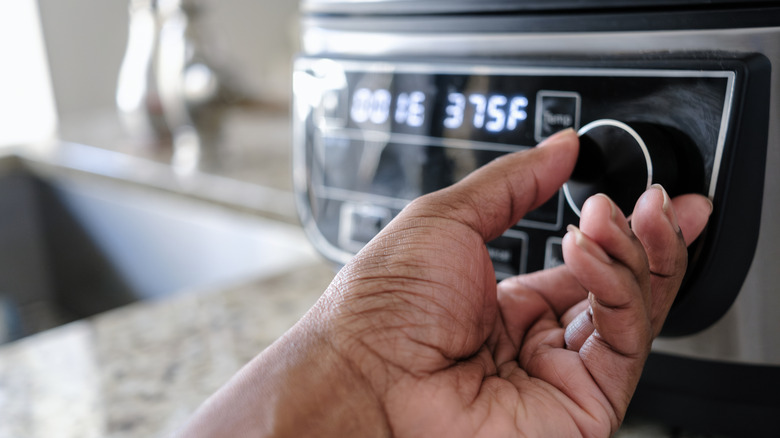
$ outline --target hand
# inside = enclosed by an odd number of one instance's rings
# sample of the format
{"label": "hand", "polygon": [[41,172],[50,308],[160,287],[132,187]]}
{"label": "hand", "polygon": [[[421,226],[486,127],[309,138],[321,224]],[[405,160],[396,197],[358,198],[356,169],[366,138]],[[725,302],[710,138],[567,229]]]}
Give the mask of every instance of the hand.
{"label": "hand", "polygon": [[292,330],[250,364],[200,411],[188,430],[195,435],[284,434],[322,436],[608,436],[618,429],[636,385],[653,339],[658,334],[686,270],[687,246],[704,228],[712,206],[704,196],[686,195],[671,201],[661,187],[650,188],[638,201],[630,224],[615,205],[602,194],[589,199],[583,207],[580,228],[572,227],[563,239],[564,266],[504,280],[498,286],[485,245],[549,197],[567,180],[577,158],[577,136],[572,130],[554,136],[532,150],[502,157],[451,187],[415,200],[341,271],[318,303]]}

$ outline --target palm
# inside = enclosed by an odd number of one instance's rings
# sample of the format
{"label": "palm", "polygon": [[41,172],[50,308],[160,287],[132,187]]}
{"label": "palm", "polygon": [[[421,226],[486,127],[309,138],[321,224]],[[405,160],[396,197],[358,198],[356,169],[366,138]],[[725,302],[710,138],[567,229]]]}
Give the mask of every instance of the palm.
{"label": "palm", "polygon": [[[419,419],[442,418],[427,434],[418,429],[412,432],[430,436],[499,436],[498,431],[516,430],[518,436],[574,436],[578,431],[589,430],[597,436],[606,436],[616,426],[619,416],[593,379],[578,352],[566,349],[564,338],[565,322],[560,309],[556,309],[534,290],[535,284],[511,286],[512,292],[504,295],[492,324],[494,328],[474,354],[460,361],[443,361],[441,370],[411,381],[399,404],[406,408],[397,413],[399,418],[410,419],[417,415]],[[585,299],[585,292],[578,285],[573,292]],[[517,313],[519,303],[533,312]],[[565,273],[549,271],[543,275],[549,277]],[[419,396],[426,393],[435,395],[434,399]]]}
{"label": "palm", "polygon": [[[376,320],[364,319],[370,326],[360,329],[362,345],[370,347],[372,356],[386,363],[392,383],[386,401],[387,414],[397,436],[496,436],[494,432],[514,429],[526,435],[537,427],[538,436],[570,436],[579,429],[599,430],[605,436],[616,423],[618,418],[576,351],[565,350],[563,322],[572,316],[568,311],[586,298],[586,292],[563,267],[526,277],[521,281],[501,284],[497,295],[493,270],[486,252],[475,258],[453,257],[447,270],[440,254],[467,254],[463,246],[469,247],[469,239],[448,240],[450,247],[442,252],[441,237],[427,234],[437,251],[428,253],[421,233],[414,238],[422,257],[439,257],[443,269],[402,275],[404,286],[398,284],[398,267],[388,276],[363,273],[358,278],[372,277],[370,284],[362,283],[373,291],[371,303],[357,312],[364,316],[373,314],[373,309],[397,316],[383,321],[383,328]],[[558,294],[563,302],[552,305],[536,289],[553,283],[568,290]],[[375,295],[378,285],[393,294]],[[442,274],[438,279],[430,276],[438,272]],[[354,306],[366,306],[359,299]],[[386,312],[396,307],[396,312]]]}

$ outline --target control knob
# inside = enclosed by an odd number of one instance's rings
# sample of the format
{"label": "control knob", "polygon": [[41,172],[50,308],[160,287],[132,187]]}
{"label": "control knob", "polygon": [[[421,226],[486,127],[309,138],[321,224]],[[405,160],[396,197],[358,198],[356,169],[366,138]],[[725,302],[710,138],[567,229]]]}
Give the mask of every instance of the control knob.
{"label": "control knob", "polygon": [[698,151],[690,152],[696,149],[684,135],[669,128],[649,123],[627,123],[610,119],[600,119],[587,124],[579,130],[580,144],[579,156],[572,175],[563,188],[566,201],[579,217],[583,203],[591,196],[601,192],[608,195],[619,207],[626,216],[632,212],[638,198],[653,184],[661,184],[672,195],[685,191],[700,191],[703,168]]}

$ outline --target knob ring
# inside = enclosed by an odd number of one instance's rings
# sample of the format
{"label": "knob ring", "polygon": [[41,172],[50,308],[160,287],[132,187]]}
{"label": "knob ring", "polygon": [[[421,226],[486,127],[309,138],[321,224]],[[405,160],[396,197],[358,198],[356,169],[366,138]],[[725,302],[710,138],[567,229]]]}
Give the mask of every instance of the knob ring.
{"label": "knob ring", "polygon": [[[603,126],[612,126],[626,131],[635,141],[641,150],[646,162],[647,175],[646,190],[652,185],[653,175],[653,166],[649,150],[646,144],[640,135],[632,128],[628,124],[612,119],[598,119],[587,124],[578,130],[578,136],[581,136],[595,128]],[[566,181],[563,186],[564,195],[569,205],[579,218],[581,215],[581,209],[577,206]]]}

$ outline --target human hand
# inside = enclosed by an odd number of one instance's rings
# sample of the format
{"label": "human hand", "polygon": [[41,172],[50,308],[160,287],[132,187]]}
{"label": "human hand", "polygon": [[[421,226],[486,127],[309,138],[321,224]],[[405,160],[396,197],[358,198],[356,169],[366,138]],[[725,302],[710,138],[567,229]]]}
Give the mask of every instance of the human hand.
{"label": "human hand", "polygon": [[[330,436],[607,436],[617,431],[638,381],[653,338],[657,336],[681,282],[687,263],[686,245],[700,233],[712,208],[707,198],[689,194],[670,200],[662,188],[652,187],[638,201],[630,224],[611,200],[600,194],[584,204],[579,228],[571,227],[563,240],[565,266],[512,278],[497,284],[485,245],[551,196],[569,176],[577,157],[577,137],[569,130],[528,151],[500,158],[453,186],[414,201],[340,272],[319,302],[289,333],[255,360],[212,401],[200,418],[232,418],[233,432]],[[227,407],[232,399],[244,404],[231,411]]]}

